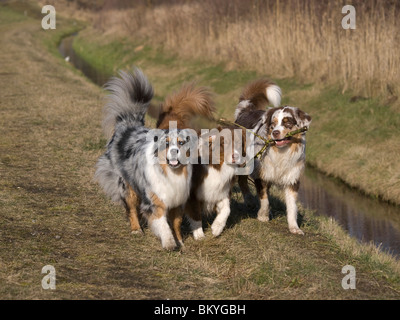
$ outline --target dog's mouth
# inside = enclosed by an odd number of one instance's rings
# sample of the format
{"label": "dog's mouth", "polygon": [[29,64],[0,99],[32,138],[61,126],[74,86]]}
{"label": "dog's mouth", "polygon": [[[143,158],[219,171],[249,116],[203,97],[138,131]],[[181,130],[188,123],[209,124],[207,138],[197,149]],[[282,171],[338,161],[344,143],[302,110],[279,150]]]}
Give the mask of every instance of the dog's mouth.
{"label": "dog's mouth", "polygon": [[167,159],[167,164],[168,162],[169,167],[174,169],[180,167],[181,164],[178,159]]}
{"label": "dog's mouth", "polygon": [[282,147],[290,143],[291,141],[291,137],[289,137],[282,139],[278,139],[274,140],[276,146],[278,147]]}

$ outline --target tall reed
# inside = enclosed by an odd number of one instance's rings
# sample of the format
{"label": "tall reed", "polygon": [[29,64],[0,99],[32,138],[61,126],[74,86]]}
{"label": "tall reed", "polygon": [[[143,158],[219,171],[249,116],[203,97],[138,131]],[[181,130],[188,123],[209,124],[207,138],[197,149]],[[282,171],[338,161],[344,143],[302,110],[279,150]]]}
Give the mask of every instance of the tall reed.
{"label": "tall reed", "polygon": [[[369,96],[382,96],[396,98],[400,92],[400,33],[399,4],[394,1],[363,0],[351,1],[333,0],[329,1],[311,0],[307,1],[295,0],[206,0],[197,1],[159,0],[142,0],[131,6],[116,0],[106,0],[104,8],[96,17],[96,26],[105,31],[123,34],[137,40],[137,38],[146,39],[155,45],[161,45],[167,50],[178,54],[183,57],[206,59],[217,62],[226,62],[228,67],[255,69],[274,78],[293,77],[304,82],[321,82],[327,85],[340,85],[343,91],[352,90],[356,95]],[[347,4],[352,4],[356,10],[356,30],[344,30],[341,25],[342,17],[342,7]]]}

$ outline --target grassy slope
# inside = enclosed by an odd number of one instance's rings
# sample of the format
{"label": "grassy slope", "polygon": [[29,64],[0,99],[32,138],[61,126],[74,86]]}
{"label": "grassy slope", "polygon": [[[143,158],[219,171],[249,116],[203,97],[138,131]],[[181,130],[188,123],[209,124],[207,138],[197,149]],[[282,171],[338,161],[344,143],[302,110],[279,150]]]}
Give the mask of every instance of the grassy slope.
{"label": "grassy slope", "polygon": [[[112,205],[92,180],[95,161],[102,151],[100,126],[103,93],[47,49],[56,44],[60,34],[71,28],[71,22],[58,17],[57,31],[42,31],[38,19],[25,18],[1,7],[0,15],[0,41],[1,85],[0,124],[0,217],[0,298],[37,298],[68,299],[75,298],[134,298],[206,299],[225,298],[260,299],[329,299],[398,298],[400,291],[400,271],[397,262],[383,254],[377,253],[373,246],[362,246],[350,238],[331,220],[316,217],[310,212],[301,210],[302,226],[307,235],[301,238],[288,233],[282,202],[277,198],[273,197],[274,219],[266,225],[255,220],[255,211],[247,211],[235,189],[232,215],[222,236],[214,240],[207,226],[205,241],[196,242],[187,234],[184,252],[167,252],[162,250],[158,240],[146,228],[144,236],[135,237],[130,234],[121,208]],[[229,91],[229,75],[238,76],[234,73],[224,73],[225,81],[221,80],[222,66],[204,68],[199,64],[161,58],[156,51],[149,51],[133,61],[148,72],[155,85],[158,96],[162,97],[193,73],[200,82],[211,83],[219,94],[219,105],[226,106],[224,112],[229,113],[238,92]],[[57,288],[54,292],[41,289],[41,268],[48,264],[54,265],[57,273]],[[349,263],[357,270],[357,290],[343,290],[341,286],[341,268]],[[250,74],[238,82],[244,83],[254,75]],[[208,71],[201,78],[201,70]]]}

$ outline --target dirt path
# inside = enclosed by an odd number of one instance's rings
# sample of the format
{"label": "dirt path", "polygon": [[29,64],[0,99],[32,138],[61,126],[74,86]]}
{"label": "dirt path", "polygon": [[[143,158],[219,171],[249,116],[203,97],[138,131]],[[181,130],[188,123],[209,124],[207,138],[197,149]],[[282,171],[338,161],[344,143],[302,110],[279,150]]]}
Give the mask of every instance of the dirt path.
{"label": "dirt path", "polygon": [[[319,230],[312,218],[305,223],[306,237],[299,238],[288,233],[284,216],[276,219],[268,225],[259,224],[251,215],[244,214],[242,205],[237,204],[228,228],[220,238],[214,240],[207,231],[207,239],[200,243],[188,236],[185,240],[186,248],[185,252],[164,252],[158,241],[148,230],[143,237],[134,237],[130,233],[121,208],[114,206],[106,199],[93,181],[94,165],[103,148],[104,142],[100,128],[103,92],[47,51],[43,45],[44,32],[40,27],[40,20],[22,19],[0,25],[0,265],[0,299],[81,299],[85,298],[118,299],[204,299],[227,298],[257,299],[280,298],[395,298],[399,296],[399,276],[389,267],[383,270],[380,264],[373,265],[363,256],[354,257],[342,249]],[[354,264],[359,272],[358,291],[344,291],[341,286],[341,267],[349,263]],[[57,290],[43,290],[41,284],[42,278],[41,269],[47,265],[55,266]]]}

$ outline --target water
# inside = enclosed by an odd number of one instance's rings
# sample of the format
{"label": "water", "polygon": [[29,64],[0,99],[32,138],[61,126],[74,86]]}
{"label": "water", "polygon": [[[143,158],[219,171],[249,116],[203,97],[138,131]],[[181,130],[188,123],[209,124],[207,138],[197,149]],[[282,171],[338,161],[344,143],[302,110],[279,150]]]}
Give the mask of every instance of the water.
{"label": "water", "polygon": [[[302,177],[299,195],[299,199],[305,208],[315,210],[316,214],[332,217],[352,236],[363,242],[373,242],[383,250],[389,252],[395,256],[400,258],[400,207],[393,206],[383,202],[369,198],[350,188],[344,184],[328,177],[308,167]],[[92,67],[75,53],[72,47],[74,35],[63,39],[59,47],[59,52],[64,58],[68,57],[69,62],[84,73],[90,80],[102,87],[110,77],[104,72],[100,72]]]}
{"label": "water", "polygon": [[400,258],[400,207],[391,205],[386,203],[363,195],[341,182],[337,181],[322,174],[311,168],[306,168],[305,174],[302,178],[299,194],[299,199],[305,208],[316,210],[316,214],[332,217],[352,236],[364,242],[373,242],[382,249]]}
{"label": "water", "polygon": [[58,50],[62,56],[68,60],[74,67],[83,72],[85,76],[89,78],[91,81],[100,86],[103,86],[111,76],[106,74],[106,72],[102,72],[94,68],[84,60],[78,55],[77,55],[72,46],[73,40],[76,34],[75,35],[69,36],[63,39],[59,45]]}

